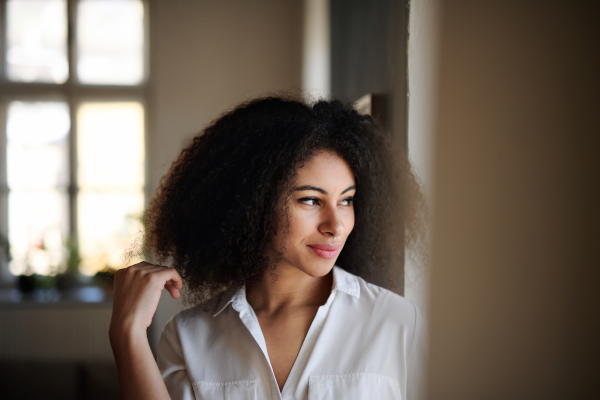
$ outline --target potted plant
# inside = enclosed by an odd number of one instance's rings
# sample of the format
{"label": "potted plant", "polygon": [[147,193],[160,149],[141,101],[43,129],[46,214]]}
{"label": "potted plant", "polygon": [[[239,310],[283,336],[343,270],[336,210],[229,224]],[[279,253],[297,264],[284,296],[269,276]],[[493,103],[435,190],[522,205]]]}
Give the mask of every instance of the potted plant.
{"label": "potted plant", "polygon": [[66,260],[66,271],[56,276],[56,286],[58,290],[65,292],[77,287],[80,286],[80,275],[79,268],[81,261],[77,240],[73,237],[70,237],[66,243],[66,251],[67,255]]}

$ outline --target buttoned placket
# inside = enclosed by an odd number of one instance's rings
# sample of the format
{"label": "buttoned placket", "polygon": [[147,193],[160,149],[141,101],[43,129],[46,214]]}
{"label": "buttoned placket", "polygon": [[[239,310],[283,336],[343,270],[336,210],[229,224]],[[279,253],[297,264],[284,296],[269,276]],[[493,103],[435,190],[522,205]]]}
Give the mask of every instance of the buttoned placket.
{"label": "buttoned placket", "polygon": [[299,368],[302,368],[301,363],[305,366],[316,341],[320,333],[329,310],[336,295],[336,290],[333,289],[325,304],[319,308],[312,322],[288,377],[282,391],[280,392],[270,359],[269,357],[265,339],[257,317],[249,303],[247,301],[245,287],[242,287],[234,296],[232,300],[232,306],[239,314],[240,319],[249,331],[262,351],[266,359],[271,371],[270,389],[271,393],[270,400],[293,400],[293,390],[296,385],[287,383],[298,380],[302,372]]}

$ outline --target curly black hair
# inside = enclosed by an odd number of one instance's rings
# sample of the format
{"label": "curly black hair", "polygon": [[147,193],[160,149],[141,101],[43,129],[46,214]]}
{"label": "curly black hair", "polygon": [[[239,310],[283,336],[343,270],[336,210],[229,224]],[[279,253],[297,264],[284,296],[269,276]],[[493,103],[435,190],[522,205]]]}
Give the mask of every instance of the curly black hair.
{"label": "curly black hair", "polygon": [[392,265],[403,257],[405,245],[416,249],[423,240],[425,203],[419,184],[412,172],[406,154],[395,146],[389,136],[370,116],[357,113],[351,105],[336,101],[319,101],[312,105],[293,98],[267,97],[247,102],[224,114],[199,133],[181,153],[162,180],[144,218],[145,232],[144,253],[152,255],[154,262],[175,267],[185,280],[185,299],[191,304],[200,304],[224,289],[258,281],[267,270],[274,271],[276,260],[270,260],[266,254],[276,229],[275,211],[278,204],[287,204],[298,168],[320,151],[330,151],[344,159],[354,173],[357,189],[355,197],[355,225],[335,264],[370,281],[375,270],[386,272],[393,285]]}

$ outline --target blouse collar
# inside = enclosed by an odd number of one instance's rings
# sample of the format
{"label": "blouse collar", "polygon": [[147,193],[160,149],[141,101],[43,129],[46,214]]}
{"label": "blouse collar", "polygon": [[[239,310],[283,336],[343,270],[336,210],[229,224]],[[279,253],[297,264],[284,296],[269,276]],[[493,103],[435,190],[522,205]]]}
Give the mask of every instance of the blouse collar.
{"label": "blouse collar", "polygon": [[[359,299],[360,295],[360,286],[358,281],[358,277],[337,266],[333,266],[333,279],[332,292],[337,291],[342,292]],[[245,285],[236,289],[226,291],[220,296],[220,300],[216,302],[215,312],[213,312],[213,318],[218,315],[231,303],[234,309],[239,312],[247,308],[248,304],[246,297]]]}

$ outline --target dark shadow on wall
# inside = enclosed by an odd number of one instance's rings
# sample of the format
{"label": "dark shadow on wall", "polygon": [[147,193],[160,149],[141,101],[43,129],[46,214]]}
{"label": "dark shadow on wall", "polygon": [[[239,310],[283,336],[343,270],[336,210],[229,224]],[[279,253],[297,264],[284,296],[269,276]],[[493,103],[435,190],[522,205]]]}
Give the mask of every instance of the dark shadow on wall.
{"label": "dark shadow on wall", "polygon": [[406,139],[407,45],[408,7],[406,1],[376,0],[367,2],[359,0],[331,0],[331,40],[332,96],[342,99],[354,101],[366,94],[371,93],[383,95],[388,99],[388,119],[387,127],[396,139],[404,143]]}

